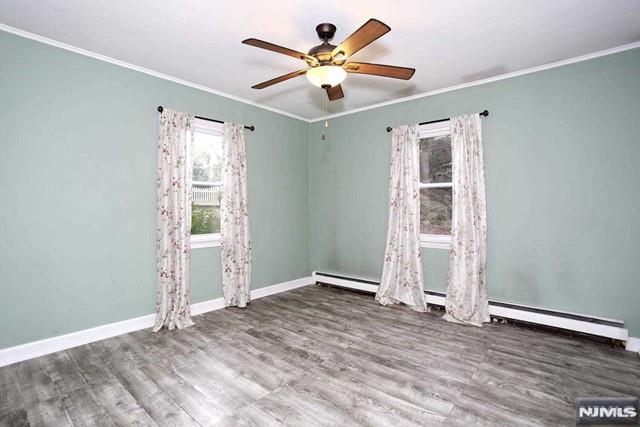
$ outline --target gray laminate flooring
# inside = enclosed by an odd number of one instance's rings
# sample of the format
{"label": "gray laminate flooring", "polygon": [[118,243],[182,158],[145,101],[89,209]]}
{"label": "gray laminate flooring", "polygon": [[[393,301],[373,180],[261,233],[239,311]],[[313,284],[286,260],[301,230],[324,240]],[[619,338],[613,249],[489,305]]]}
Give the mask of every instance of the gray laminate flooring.
{"label": "gray laminate flooring", "polygon": [[503,324],[491,324],[478,328],[445,323],[437,314],[420,314],[403,307],[382,307],[375,303],[372,296],[329,287],[311,286],[253,301],[248,309],[225,309],[194,317],[197,325],[185,330],[156,333],[144,330],[0,368],[0,425],[76,425],[278,426],[357,425],[390,426],[575,425],[573,404],[575,396],[640,396],[640,360],[636,354],[591,341]]}

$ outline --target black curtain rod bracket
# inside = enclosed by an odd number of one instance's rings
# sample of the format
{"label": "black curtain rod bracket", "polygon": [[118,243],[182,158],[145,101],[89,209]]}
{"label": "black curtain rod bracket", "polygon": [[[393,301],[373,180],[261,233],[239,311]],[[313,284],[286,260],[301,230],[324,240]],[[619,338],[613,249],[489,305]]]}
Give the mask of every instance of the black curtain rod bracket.
{"label": "black curtain rod bracket", "polygon": [[[448,118],[444,118],[446,119],[441,119],[424,122],[419,123],[419,125],[424,125],[442,122],[451,120]],[[489,111],[486,109],[479,113],[478,114],[483,117],[487,117],[489,115]],[[392,127],[388,127],[386,128],[387,132],[391,132],[392,131]]]}
{"label": "black curtain rod bracket", "polygon": [[[224,123],[224,122],[220,120],[203,117],[199,116],[195,116],[195,118],[207,121],[218,123]],[[246,126],[245,124],[244,128],[253,131],[255,130],[255,126],[251,125],[252,126]],[[159,113],[162,113],[164,109],[163,106],[158,106],[157,109]]]}

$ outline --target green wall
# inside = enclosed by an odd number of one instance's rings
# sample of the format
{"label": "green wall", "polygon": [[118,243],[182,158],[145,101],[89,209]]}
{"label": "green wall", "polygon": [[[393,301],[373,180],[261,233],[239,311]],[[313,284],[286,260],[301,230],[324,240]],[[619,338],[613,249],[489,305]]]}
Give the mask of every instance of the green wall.
{"label": "green wall", "polygon": [[[253,289],[302,277],[315,270],[374,278],[380,278],[386,231],[389,140],[386,126],[440,118],[489,108],[491,115],[483,120],[488,206],[488,288],[492,299],[625,319],[633,336],[640,336],[640,266],[638,262],[640,194],[636,187],[640,179],[640,53],[638,49],[564,67],[331,119],[327,142],[320,139],[322,123],[309,124],[262,109],[0,32],[0,223],[2,227],[0,253],[0,348],[153,313],[155,296],[155,146],[158,104],[228,121],[256,124],[257,130],[246,134],[249,168],[249,195],[253,252]],[[219,248],[207,248],[192,252],[192,300],[198,302],[221,296]],[[423,249],[425,288],[446,290],[447,250]]]}
{"label": "green wall", "polygon": [[[640,48],[585,62],[339,117],[330,121],[327,141],[321,141],[322,122],[309,126],[310,268],[316,270],[380,279],[386,234],[389,149],[388,125],[407,124],[488,109],[491,115],[483,120],[488,214],[488,292],[492,299],[622,319],[626,321],[632,336],[640,336],[640,225],[640,190]],[[424,281],[427,289],[446,290],[447,250],[423,249]]]}
{"label": "green wall", "polygon": [[[250,217],[253,251],[253,289],[308,276],[308,220],[307,123],[268,111],[5,33],[0,31],[0,226],[0,348],[7,347],[152,313],[155,300],[155,153],[159,105],[234,122],[255,124],[257,131],[246,133]],[[197,302],[222,296],[219,247],[192,251],[192,301]]]}

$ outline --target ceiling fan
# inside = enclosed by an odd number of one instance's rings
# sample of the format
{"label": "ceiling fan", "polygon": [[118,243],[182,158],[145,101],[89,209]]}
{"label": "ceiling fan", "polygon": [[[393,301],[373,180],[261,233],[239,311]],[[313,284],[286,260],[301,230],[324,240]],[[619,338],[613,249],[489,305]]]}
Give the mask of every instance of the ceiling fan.
{"label": "ceiling fan", "polygon": [[252,86],[255,89],[262,89],[304,74],[312,84],[326,90],[328,97],[331,101],[343,98],[344,94],[340,84],[346,77],[348,73],[366,74],[408,80],[414,75],[416,69],[396,66],[348,61],[351,56],[383,35],[390,31],[390,27],[376,19],[370,19],[340,44],[336,46],[329,43],[336,31],[336,26],[329,23],[319,24],[316,28],[317,35],[324,42],[313,47],[306,54],[254,38],[245,39],[242,43],[286,55],[306,61],[308,68],[295,71]]}

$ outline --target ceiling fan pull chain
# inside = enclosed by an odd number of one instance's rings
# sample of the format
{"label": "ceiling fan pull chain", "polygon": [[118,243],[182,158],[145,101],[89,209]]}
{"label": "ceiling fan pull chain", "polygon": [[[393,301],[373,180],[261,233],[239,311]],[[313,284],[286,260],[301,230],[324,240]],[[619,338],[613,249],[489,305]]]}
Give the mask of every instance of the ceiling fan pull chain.
{"label": "ceiling fan pull chain", "polygon": [[[327,113],[328,107],[328,102],[327,98],[324,93],[321,93],[321,96],[323,109],[325,113],[325,117],[327,116],[328,112]],[[323,141],[327,139],[326,131],[322,133],[322,139]],[[325,119],[324,124],[325,129],[329,128],[328,127],[328,121],[329,120]]]}
{"label": "ceiling fan pull chain", "polygon": [[[327,98],[326,98],[323,93],[324,106],[325,118],[328,114],[328,103]],[[325,119],[324,124],[325,128],[328,128],[329,124],[327,119]]]}

